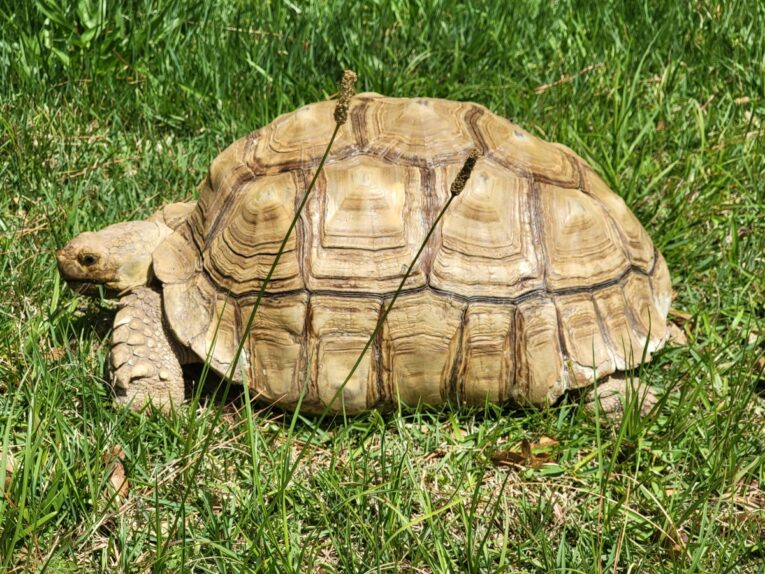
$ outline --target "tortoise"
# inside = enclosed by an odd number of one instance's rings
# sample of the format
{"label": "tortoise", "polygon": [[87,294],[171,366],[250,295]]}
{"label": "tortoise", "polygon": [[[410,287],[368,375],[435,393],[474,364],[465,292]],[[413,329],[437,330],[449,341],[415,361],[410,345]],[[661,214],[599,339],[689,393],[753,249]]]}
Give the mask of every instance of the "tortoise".
{"label": "tortoise", "polygon": [[[587,387],[648,360],[666,343],[671,286],[667,264],[634,214],[583,159],[566,146],[546,142],[478,104],[430,98],[392,98],[364,92],[354,97],[325,164],[264,294],[249,333],[245,328],[264,280],[335,127],[332,101],[309,104],[234,142],[212,161],[196,203],[170,204],[146,220],[119,223],[94,233],[83,233],[57,252],[60,274],[83,294],[103,290],[121,297],[113,328],[110,359],[117,400],[132,405],[181,403],[185,397],[181,364],[207,361],[215,373],[247,386],[261,401],[308,412],[328,410],[353,413],[396,405],[503,402],[551,406],[566,390]],[[442,217],[353,376],[342,386],[446,199],[451,185],[472,148],[483,152],[464,188]],[[611,379],[617,394],[626,392],[626,383]],[[241,358],[233,364],[242,337]]]}

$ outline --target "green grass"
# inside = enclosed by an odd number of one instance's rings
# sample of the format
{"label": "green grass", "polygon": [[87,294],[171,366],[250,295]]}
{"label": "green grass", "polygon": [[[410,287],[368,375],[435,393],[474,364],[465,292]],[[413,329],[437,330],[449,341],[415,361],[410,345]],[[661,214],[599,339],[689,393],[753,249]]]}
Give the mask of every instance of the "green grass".
{"label": "green grass", "polygon": [[[753,2],[474,2],[459,6],[449,1],[275,2],[144,0],[57,2],[53,0],[0,0],[0,543],[0,570],[14,572],[394,572],[762,572],[765,561],[765,374],[765,133],[765,6]],[[673,306],[688,313],[689,347],[665,349],[640,375],[666,394],[655,415],[610,427],[584,413],[576,396],[547,411],[416,411],[321,422],[264,408],[247,417],[241,403],[184,410],[169,417],[114,410],[102,377],[110,324],[110,304],[78,298],[57,277],[52,251],[83,230],[150,213],[162,203],[191,196],[212,157],[232,140],[302,104],[330,96],[344,66],[359,73],[359,88],[397,96],[425,95],[477,101],[548,139],[564,142],[586,158],[629,203],[668,260],[677,297]],[[107,490],[115,463],[103,455],[117,444],[124,450],[130,493],[124,501]],[[525,440],[537,445],[544,436],[557,441],[537,452],[535,465],[497,463]]]}

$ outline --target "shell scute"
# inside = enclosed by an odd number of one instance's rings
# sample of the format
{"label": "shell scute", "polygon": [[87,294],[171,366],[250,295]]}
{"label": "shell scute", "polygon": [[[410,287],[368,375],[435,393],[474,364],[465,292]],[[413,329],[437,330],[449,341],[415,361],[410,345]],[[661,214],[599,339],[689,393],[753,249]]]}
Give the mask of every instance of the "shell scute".
{"label": "shell scute", "polygon": [[465,119],[466,115],[476,112],[479,108],[473,104],[428,98],[388,98],[380,97],[369,100],[361,119],[365,141],[364,150],[392,162],[429,167],[451,162],[461,162],[477,143]]}
{"label": "shell scute", "polygon": [[631,313],[633,329],[637,335],[642,348],[645,347],[649,357],[658,348],[663,344],[667,336],[667,329],[666,322],[661,314],[654,301],[650,281],[647,277],[639,273],[631,273],[625,280],[623,284],[623,291]]}
{"label": "shell scute", "polygon": [[[325,101],[307,105],[296,110],[278,117],[271,123],[249,137],[248,154],[244,161],[254,173],[281,171],[317,165],[325,150],[335,129],[334,112],[336,101]],[[333,159],[344,156],[358,148],[358,144],[351,122],[346,122],[339,130],[333,145]],[[350,115],[354,113],[356,108],[361,102],[357,97],[351,101]]]}
{"label": "shell scute", "polygon": [[[296,199],[300,184],[293,173],[284,173],[251,179],[241,184],[233,195],[230,205],[219,217],[221,221],[214,235],[208,236],[208,246],[201,257],[206,271],[220,287],[237,294],[252,292],[259,289],[267,275],[294,216]],[[303,288],[303,283],[298,256],[296,235],[294,231],[289,237],[268,287],[271,292],[287,291]]]}
{"label": "shell scute", "polygon": [[[308,289],[314,290],[335,290],[353,292],[384,293],[395,290],[427,231],[428,220],[424,217],[426,197],[421,192],[421,172],[415,168],[387,163],[373,156],[360,155],[340,164],[328,165],[318,179],[316,191],[307,204],[304,222],[307,255],[304,262]],[[406,289],[425,286],[426,278],[423,263],[419,262],[407,280]]]}
{"label": "shell scute", "polygon": [[220,293],[215,300],[212,315],[209,319],[208,326],[202,342],[198,337],[192,343],[192,347],[200,356],[204,351],[204,356],[209,358],[210,365],[216,372],[223,373],[237,383],[243,383],[247,377],[243,366],[244,362],[240,360],[235,371],[231,369],[239,343],[239,338],[236,301]]}
{"label": "shell scute", "polygon": [[476,123],[488,156],[507,168],[515,171],[524,176],[563,187],[574,188],[579,186],[580,178],[578,169],[572,157],[563,149],[540,139],[518,126],[492,113],[487,113],[480,116]]}
{"label": "shell scute", "polygon": [[457,395],[460,400],[468,404],[481,406],[487,401],[495,403],[502,402],[510,398],[515,377],[514,340],[515,306],[495,303],[470,303],[467,309],[464,321],[461,364],[457,384]]}
{"label": "shell scute", "polygon": [[[512,298],[545,286],[543,264],[533,238],[530,191],[531,183],[488,160],[477,164],[463,192],[456,198],[443,218],[440,228],[440,242],[435,242],[430,282],[433,287],[466,296],[495,296]],[[459,170],[459,165],[454,164],[436,171],[436,186],[443,196]],[[470,272],[479,269],[480,273]]]}
{"label": "shell scute", "polygon": [[536,405],[549,405],[556,401],[569,386],[567,367],[562,352],[559,335],[557,313],[554,303],[548,298],[538,298],[522,302],[518,307],[515,316],[515,347],[516,381],[510,395],[519,403],[530,403]]}
{"label": "shell scute", "polygon": [[667,265],[662,255],[656,250],[654,267],[651,275],[650,280],[654,303],[659,313],[659,317],[666,318],[669,312],[672,300],[672,284]]}
{"label": "shell scute", "polygon": [[654,249],[651,240],[637,218],[632,212],[621,197],[609,189],[600,177],[590,167],[583,167],[583,190],[601,204],[602,217],[615,222],[615,227],[622,235],[624,245],[632,265],[647,273],[652,270],[654,262]]}
{"label": "shell scute", "polygon": [[543,242],[547,259],[547,288],[551,291],[595,285],[619,278],[630,268],[630,261],[624,250],[622,242],[614,223],[600,214],[599,208],[591,198],[578,190],[561,188],[547,184],[538,184],[539,217],[541,226],[539,233]]}
{"label": "shell scute", "polygon": [[316,391],[322,405],[329,406],[334,410],[349,413],[361,412],[382,400],[376,382],[378,369],[376,353],[371,348],[365,353],[352,377],[346,381],[377,323],[381,308],[381,300],[369,298],[349,298],[317,295],[311,298],[311,326],[309,348],[309,367],[316,382]]}
{"label": "shell scute", "polygon": [[426,291],[400,297],[389,314],[383,326],[382,341],[383,383],[387,396],[413,407],[420,403],[433,405],[442,403],[449,395],[462,329],[464,304],[447,297]]}
{"label": "shell scute", "polygon": [[617,284],[593,292],[593,298],[602,321],[604,335],[611,353],[615,370],[625,370],[635,367],[640,363],[643,350],[644,342],[636,331],[630,317],[629,303],[625,300],[624,293],[621,285]]}
{"label": "shell scute", "polygon": [[[302,398],[307,411],[317,409],[315,394],[310,387],[310,382],[303,376],[306,357],[305,342],[305,328],[308,306],[308,296],[304,293],[262,299],[254,320],[247,342],[243,365],[248,374],[247,383],[253,389],[255,398],[259,398],[266,402],[294,407]],[[242,325],[246,325],[254,305],[254,296],[239,301],[239,314]]]}
{"label": "shell scute", "polygon": [[604,336],[600,320],[591,293],[585,292],[555,297],[556,308],[559,315],[563,338],[570,369],[572,387],[579,387],[587,385],[600,378],[614,371],[614,365],[610,348]]}

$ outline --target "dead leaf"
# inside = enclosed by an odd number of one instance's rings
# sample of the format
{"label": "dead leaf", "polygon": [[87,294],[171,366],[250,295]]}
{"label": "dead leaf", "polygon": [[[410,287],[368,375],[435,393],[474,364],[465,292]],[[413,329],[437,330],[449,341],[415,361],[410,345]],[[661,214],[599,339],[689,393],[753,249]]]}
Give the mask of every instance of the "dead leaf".
{"label": "dead leaf", "polygon": [[66,350],[61,347],[52,347],[46,354],[45,352],[44,358],[49,362],[56,362],[61,360],[66,354]]}
{"label": "dead leaf", "polygon": [[539,95],[550,89],[573,81],[577,77],[601,68],[605,66],[603,62],[585,67],[572,75],[563,74],[557,81],[547,84],[537,86],[534,90],[535,94]]}
{"label": "dead leaf", "polygon": [[687,346],[688,342],[687,337],[684,330],[680,328],[677,324],[672,321],[669,321],[667,326],[668,334],[668,341],[671,345],[680,347]]}
{"label": "dead leaf", "polygon": [[668,315],[672,318],[677,325],[682,327],[687,323],[691,322],[692,318],[692,315],[684,311],[674,308],[670,308]]}
{"label": "dead leaf", "polygon": [[10,451],[6,450],[0,450],[0,461],[5,456],[5,473],[4,490],[7,490],[10,486],[11,480],[11,476],[15,471],[16,465],[13,457]]}
{"label": "dead leaf", "polygon": [[737,105],[745,105],[750,103],[751,101],[750,97],[746,96],[742,96],[744,97],[739,97],[734,100],[734,104]]}
{"label": "dead leaf", "polygon": [[120,445],[115,445],[111,450],[106,452],[103,456],[103,460],[106,465],[111,467],[111,473],[109,479],[109,484],[105,493],[106,497],[111,497],[115,492],[119,497],[127,498],[129,491],[129,484],[123,463],[125,459],[125,454]]}
{"label": "dead leaf", "polygon": [[730,498],[740,506],[746,508],[758,510],[765,506],[765,493],[756,479],[749,479],[742,477],[737,482],[738,487],[737,492],[732,492]]}
{"label": "dead leaf", "polygon": [[738,228],[737,234],[738,238],[743,238],[748,236],[754,233],[754,231],[751,227],[745,226]]}
{"label": "dead leaf", "polygon": [[511,451],[508,449],[501,449],[493,452],[490,457],[492,462],[499,465],[509,465],[526,466],[528,460],[523,454]]}
{"label": "dead leaf", "polygon": [[499,465],[522,466],[537,469],[547,463],[553,462],[553,457],[544,451],[553,446],[558,444],[558,441],[549,437],[542,437],[539,441],[533,444],[525,438],[519,443],[520,452],[517,452],[516,447],[512,449],[503,449],[495,451],[491,454],[491,461]]}
{"label": "dead leaf", "polygon": [[447,452],[444,448],[439,447],[424,456],[422,460],[424,461],[428,461],[440,459],[446,456]]}
{"label": "dead leaf", "polygon": [[553,500],[552,509],[553,515],[555,518],[555,524],[563,524],[566,517],[566,513],[563,507],[560,503],[559,497],[557,497]]}
{"label": "dead leaf", "polygon": [[708,99],[701,105],[700,110],[703,113],[705,113],[710,103],[715,99],[715,95],[713,94],[708,97]]}
{"label": "dead leaf", "polygon": [[551,437],[543,436],[537,442],[538,447],[549,447],[558,445],[559,441]]}
{"label": "dead leaf", "polygon": [[662,540],[663,544],[670,554],[677,557],[683,555],[686,550],[689,538],[682,528],[670,528],[670,532]]}
{"label": "dead leaf", "polygon": [[521,452],[525,460],[530,461],[532,457],[531,444],[527,439],[523,439],[521,443]]}
{"label": "dead leaf", "polygon": [[753,114],[751,110],[744,111],[744,118],[747,123],[749,123],[758,129],[760,126],[760,120],[757,116]]}

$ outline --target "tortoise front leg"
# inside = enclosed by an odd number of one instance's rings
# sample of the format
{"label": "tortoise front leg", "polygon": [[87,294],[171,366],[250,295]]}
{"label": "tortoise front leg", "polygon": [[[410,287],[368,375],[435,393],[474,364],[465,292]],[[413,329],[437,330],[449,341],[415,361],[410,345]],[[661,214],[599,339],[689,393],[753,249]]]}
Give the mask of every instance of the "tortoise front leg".
{"label": "tortoise front leg", "polygon": [[[642,382],[636,377],[628,379],[624,373],[616,373],[599,382],[585,397],[585,408],[589,411],[594,413],[597,409],[607,417],[615,422],[621,420],[626,406],[636,400],[641,415],[646,416],[658,402],[658,398],[650,386]],[[599,406],[595,407],[598,400]]]}
{"label": "tortoise front leg", "polygon": [[139,411],[146,403],[151,402],[160,408],[167,409],[172,405],[179,406],[184,402],[184,384],[181,362],[184,355],[183,349],[178,345],[163,318],[161,294],[156,289],[140,286],[120,300],[120,308],[115,317],[111,346],[110,360],[113,386],[117,395],[116,403],[130,406]]}

